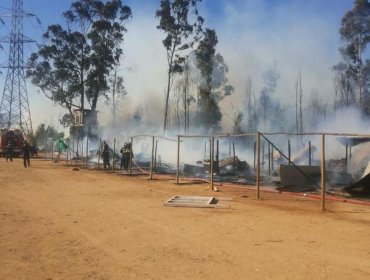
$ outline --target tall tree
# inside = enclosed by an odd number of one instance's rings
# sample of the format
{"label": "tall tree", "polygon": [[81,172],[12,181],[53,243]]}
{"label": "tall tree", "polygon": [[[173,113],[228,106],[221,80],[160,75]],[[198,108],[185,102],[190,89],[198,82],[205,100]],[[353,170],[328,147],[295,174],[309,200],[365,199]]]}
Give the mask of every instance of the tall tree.
{"label": "tall tree", "polygon": [[[169,120],[174,119],[173,124],[171,128],[177,128],[177,131],[179,135],[181,132],[181,117],[182,93],[181,83],[176,83],[173,90],[173,98],[170,99],[169,114]],[[169,122],[169,126],[170,128],[170,124]]]}
{"label": "tall tree", "polygon": [[[196,89],[196,86],[194,82],[194,78],[192,76],[194,72],[194,66],[191,62],[189,56],[187,56],[183,67],[183,74],[181,79],[177,80],[174,93],[178,108],[179,109],[177,113],[182,120],[182,123],[184,128],[183,130],[185,134],[189,134],[190,122],[190,113],[191,105],[196,101],[194,97],[194,89]],[[181,124],[179,124],[179,131],[181,131]]]}
{"label": "tall tree", "polygon": [[244,117],[243,110],[242,110],[237,106],[236,106],[232,103],[231,103],[229,112],[224,112],[223,115],[228,117],[232,122],[233,126],[232,129],[232,133],[235,134],[240,134],[244,133],[244,131],[242,127],[243,117]]}
{"label": "tall tree", "polygon": [[[39,87],[50,99],[68,110],[71,116],[73,108],[77,108],[82,111],[86,108],[85,97],[89,103],[91,110],[95,112],[99,97],[103,96],[108,99],[108,93],[110,88],[109,81],[110,74],[119,65],[119,61],[122,54],[121,44],[123,40],[123,35],[126,30],[124,24],[131,15],[131,11],[129,7],[123,4],[121,0],[102,1],[98,0],[80,0],[72,2],[70,9],[63,14],[67,24],[67,29],[58,24],[50,25],[43,37],[44,41],[37,53],[33,53],[29,61],[30,68],[27,74],[31,77],[32,83]],[[63,120],[71,120],[71,117],[64,117]]]}
{"label": "tall tree", "polygon": [[268,116],[272,117],[270,113],[272,112],[273,100],[272,94],[273,94],[276,88],[278,80],[279,80],[280,76],[281,75],[277,72],[276,65],[275,65],[270,69],[263,74],[263,79],[264,85],[262,89],[261,90],[259,100],[259,112],[262,117],[263,125],[263,130],[267,131],[268,129],[267,125],[268,123]]}
{"label": "tall tree", "polygon": [[298,147],[300,147],[302,143],[303,139],[303,134],[302,136],[303,130],[303,103],[302,105],[303,97],[302,80],[302,76],[300,70],[299,72],[295,86],[296,96],[296,132],[301,134],[298,138]]}
{"label": "tall tree", "polygon": [[113,72],[113,76],[109,79],[111,91],[111,98],[107,99],[107,104],[111,104],[112,108],[112,113],[113,127],[116,128],[117,124],[117,108],[119,103],[124,96],[127,95],[127,92],[124,85],[124,80],[122,76],[118,76],[117,71],[117,69]]}
{"label": "tall tree", "polygon": [[336,65],[334,65],[332,69],[334,73],[334,78],[333,82],[334,82],[335,93],[334,108],[334,113],[338,109],[345,107],[347,108],[354,105],[356,102],[355,89],[356,82],[353,75],[348,75],[349,68],[348,64],[344,63],[345,62],[341,62]]}
{"label": "tall tree", "polygon": [[327,118],[328,109],[328,105],[322,98],[317,90],[313,90],[310,95],[310,99],[308,104],[307,105],[307,111],[308,121],[306,122],[311,128],[312,129],[317,129],[317,127],[321,122]]}
{"label": "tall tree", "polygon": [[192,94],[193,83],[191,77],[191,66],[189,62],[189,57],[187,56],[185,61],[184,64],[184,74],[181,83],[183,95],[182,96],[184,111],[184,130],[185,134],[189,133],[190,123],[190,107],[191,103],[195,102],[195,99]]}
{"label": "tall tree", "polygon": [[46,141],[47,143],[49,139],[55,139],[64,138],[64,132],[58,132],[56,128],[53,127],[55,126],[50,125],[46,126],[43,122],[37,128],[35,133],[27,137],[31,144],[35,146],[41,145],[45,145]]}
{"label": "tall tree", "polygon": [[366,0],[355,0],[353,9],[347,12],[342,19],[341,24],[340,32],[342,40],[345,42],[345,46],[340,50],[343,57],[350,62],[347,71],[347,75],[352,75],[355,77],[359,91],[359,102],[361,106],[363,103],[363,88],[365,83],[362,71],[363,65],[362,55],[365,50],[367,45],[370,41],[370,3]]}
{"label": "tall tree", "polygon": [[183,51],[190,49],[199,38],[202,30],[203,18],[198,13],[197,4],[202,0],[161,0],[160,5],[160,9],[156,11],[156,17],[158,17],[160,21],[157,28],[167,34],[165,39],[163,40],[163,44],[166,50],[168,67],[167,74],[167,86],[165,100],[164,122],[163,127],[165,132],[168,128],[168,120],[169,100],[171,88],[176,74],[182,73],[184,60]]}
{"label": "tall tree", "polygon": [[198,86],[198,99],[197,122],[206,132],[211,131],[216,131],[220,130],[219,124],[221,120],[222,116],[218,103],[226,96],[231,94],[233,91],[233,87],[227,84],[226,72],[228,72],[228,68],[224,61],[223,57],[218,53],[216,55],[216,46],[218,42],[215,30],[206,29],[204,33],[204,37],[200,42],[198,47],[195,52],[196,60],[196,64],[201,76]]}
{"label": "tall tree", "polygon": [[248,76],[247,81],[243,103],[244,105],[244,110],[247,112],[246,127],[247,132],[253,132],[257,131],[257,118],[256,99],[253,91],[252,84],[252,80],[250,76]]}

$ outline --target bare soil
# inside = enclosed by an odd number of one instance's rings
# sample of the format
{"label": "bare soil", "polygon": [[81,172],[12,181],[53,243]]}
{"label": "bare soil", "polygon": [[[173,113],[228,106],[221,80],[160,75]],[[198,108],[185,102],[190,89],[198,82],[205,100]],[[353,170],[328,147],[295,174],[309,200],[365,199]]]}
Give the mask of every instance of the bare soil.
{"label": "bare soil", "polygon": [[[176,185],[174,180],[148,180],[148,176],[130,176],[80,168],[74,172],[73,167],[42,160],[31,160],[31,168],[24,168],[20,158],[8,163],[1,157],[0,162],[0,279],[220,279],[370,279],[370,206],[333,201],[327,201],[327,212],[321,212],[319,200],[306,197],[262,192],[263,199],[257,201],[255,191],[238,188],[221,187],[220,192],[212,192],[207,184],[187,184]],[[174,195],[188,195],[226,197],[234,199],[225,203],[230,204],[230,208],[218,209],[167,207],[162,204]]]}

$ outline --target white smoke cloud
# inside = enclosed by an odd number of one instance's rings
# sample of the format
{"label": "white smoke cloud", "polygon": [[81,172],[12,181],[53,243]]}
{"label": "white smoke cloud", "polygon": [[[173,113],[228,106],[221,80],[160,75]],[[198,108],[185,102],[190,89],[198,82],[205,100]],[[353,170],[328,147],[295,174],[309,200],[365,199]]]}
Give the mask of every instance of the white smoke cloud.
{"label": "white smoke cloud", "polygon": [[[353,4],[351,0],[339,1],[332,0],[294,1],[289,0],[283,1],[251,0],[247,1],[241,0],[225,1],[203,0],[200,6],[200,14],[205,17],[205,26],[216,30],[219,41],[217,50],[224,58],[229,68],[229,82],[235,89],[234,95],[226,98],[222,103],[223,111],[229,111],[230,103],[241,104],[247,77],[251,76],[254,90],[257,95],[262,87],[262,74],[276,63],[280,76],[275,96],[281,98],[283,103],[294,104],[294,87],[299,69],[302,73],[302,77],[304,100],[308,100],[311,89],[317,89],[321,96],[331,99],[333,92],[331,66],[339,61],[338,47],[340,42],[338,31],[341,17]],[[128,1],[125,3],[132,7],[133,17],[127,26],[128,31],[123,46],[124,54],[120,73],[124,78],[128,94],[121,103],[119,110],[120,122],[125,125],[135,112],[142,112],[141,127],[135,130],[125,127],[131,133],[148,129],[160,131],[163,121],[164,95],[167,78],[167,57],[162,41],[166,35],[157,30],[158,20],[155,16],[155,11],[159,6],[159,2],[143,1],[139,3]],[[52,120],[55,124],[58,118],[55,114],[57,107],[53,107],[50,101],[29,89],[31,111],[35,124]],[[111,123],[111,109],[101,102],[98,107],[100,123],[104,125]],[[231,121],[224,117],[223,124],[225,133],[231,131]],[[62,10],[53,12],[59,17],[53,17],[61,21],[61,13],[68,8],[69,4]],[[45,26],[56,22],[44,22]]]}
{"label": "white smoke cloud", "polygon": [[[318,11],[319,1],[305,2],[303,6],[295,1],[285,1],[275,4],[272,11],[269,1],[218,1],[224,11],[223,17],[217,17],[212,14],[208,1],[204,1],[200,8],[200,14],[206,18],[205,26],[215,29],[219,40],[217,50],[224,58],[229,68],[229,82],[235,89],[234,95],[226,98],[221,104],[224,113],[230,110],[230,104],[241,104],[246,83],[246,77],[251,76],[254,90],[257,96],[262,86],[262,74],[276,63],[280,76],[277,88],[274,94],[283,104],[292,105],[295,101],[295,95],[294,88],[299,70],[302,74],[304,101],[309,101],[309,96],[313,89],[317,90],[324,100],[332,100],[333,93],[332,74],[330,68],[340,60],[338,49],[340,43],[338,31],[341,17],[348,7],[342,7],[343,11],[337,9],[328,21],[327,12]],[[152,110],[157,110],[148,118],[160,127],[163,121],[164,93],[166,84],[167,58],[162,42],[165,35],[155,28],[159,21],[154,16],[156,6],[134,15],[129,26],[124,45],[125,58],[122,64],[126,70],[124,73],[127,89],[130,96],[130,102],[123,103],[123,111],[127,111],[127,107],[131,110],[149,103],[156,103]],[[223,118],[224,131],[229,132],[233,128],[229,118]],[[147,108],[146,114],[151,113],[151,105],[143,106]]]}
{"label": "white smoke cloud", "polygon": [[327,120],[323,120],[318,126],[318,130],[323,132],[340,133],[347,132],[345,133],[361,134],[365,134],[370,132],[370,125],[369,121],[365,119],[365,118],[357,108],[343,108],[336,111],[335,115]]}

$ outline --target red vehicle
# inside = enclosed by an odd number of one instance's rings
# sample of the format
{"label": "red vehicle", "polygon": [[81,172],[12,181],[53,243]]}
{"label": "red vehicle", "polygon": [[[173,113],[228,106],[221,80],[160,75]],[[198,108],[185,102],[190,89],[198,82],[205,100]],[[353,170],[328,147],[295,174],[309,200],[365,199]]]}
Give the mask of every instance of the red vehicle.
{"label": "red vehicle", "polygon": [[0,155],[4,157],[5,157],[6,153],[6,148],[9,142],[12,145],[13,149],[13,156],[19,156],[22,152],[24,137],[20,129],[1,129],[0,132]]}

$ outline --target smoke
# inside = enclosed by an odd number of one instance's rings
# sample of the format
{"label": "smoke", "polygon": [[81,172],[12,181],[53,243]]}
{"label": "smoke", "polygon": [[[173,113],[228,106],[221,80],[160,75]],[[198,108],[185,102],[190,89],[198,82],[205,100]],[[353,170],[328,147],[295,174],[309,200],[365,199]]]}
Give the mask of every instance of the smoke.
{"label": "smoke", "polygon": [[[295,101],[295,85],[298,72],[302,72],[304,103],[308,102],[310,94],[313,89],[317,90],[325,101],[330,100],[333,95],[332,74],[330,69],[340,58],[337,50],[340,44],[338,31],[341,17],[350,7],[352,2],[341,1],[340,5],[334,1],[305,1],[303,6],[301,1],[279,1],[279,4],[273,4],[269,1],[230,1],[224,4],[225,15],[224,20],[220,22],[216,29],[219,39],[218,50],[224,57],[229,66],[229,83],[234,86],[236,94],[232,97],[234,104],[243,99],[247,77],[251,77],[256,98],[259,99],[259,93],[263,86],[263,74],[275,63],[280,76],[274,96],[280,100],[283,105],[293,105]],[[231,132],[231,123],[224,119],[223,128]]]}
{"label": "smoke", "polygon": [[318,131],[337,133],[341,133],[346,132],[346,133],[363,134],[369,133],[370,129],[370,124],[366,117],[356,108],[352,107],[348,108],[342,108],[336,111],[332,116],[327,119],[323,120],[318,126]]}
{"label": "smoke", "polygon": [[[334,0],[292,1],[245,0],[226,1],[204,0],[200,5],[200,15],[205,16],[205,26],[215,29],[219,41],[216,51],[222,55],[229,69],[228,78],[230,83],[235,89],[235,93],[227,97],[220,103],[222,111],[228,112],[230,102],[241,105],[248,75],[252,78],[253,88],[257,98],[263,86],[262,76],[275,61],[280,77],[274,96],[282,101],[282,105],[291,105],[294,101],[294,88],[298,71],[302,72],[303,93],[305,102],[309,100],[310,93],[314,88],[328,101],[333,94],[331,66],[339,61],[339,36],[338,32],[341,17],[352,7],[353,0],[338,1]],[[105,129],[100,133],[104,139],[117,135],[122,138],[137,134],[161,134],[163,125],[164,95],[167,78],[167,59],[165,50],[162,44],[165,35],[157,30],[158,20],[155,16],[155,10],[159,8],[159,3],[127,1],[133,12],[133,17],[127,26],[123,48],[124,55],[122,59],[119,74],[123,76],[128,94],[119,104],[116,123],[112,122],[112,109],[101,102],[97,105],[99,122]],[[51,119],[50,112],[58,111],[56,107],[52,107],[51,102],[33,90],[29,93],[31,110],[35,124]],[[232,131],[232,122],[224,117],[222,123],[224,132]],[[69,7],[58,3],[59,10],[54,12],[61,21],[61,13]],[[48,16],[48,21],[43,22],[44,27],[55,22],[55,17]],[[43,114],[38,113],[45,108],[49,108]],[[53,114],[54,123],[58,118]],[[342,127],[342,131],[351,127]],[[36,9],[28,8],[31,12]]]}

